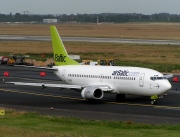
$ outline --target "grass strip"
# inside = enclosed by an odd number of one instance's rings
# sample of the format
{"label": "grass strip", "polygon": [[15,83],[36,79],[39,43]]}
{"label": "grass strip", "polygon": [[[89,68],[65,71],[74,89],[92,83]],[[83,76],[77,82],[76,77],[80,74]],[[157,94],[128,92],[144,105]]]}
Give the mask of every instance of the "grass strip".
{"label": "grass strip", "polygon": [[128,121],[129,122],[113,121],[87,120],[83,119],[68,117],[46,116],[39,115],[38,113],[32,112],[28,113],[26,112],[22,112],[11,110],[6,110],[6,115],[4,116],[0,116],[1,125],[0,126],[0,137],[9,136],[19,137],[23,136],[35,136],[42,137],[40,136],[47,137],[61,136],[64,137],[87,137],[100,137],[98,136],[109,137],[111,136],[116,137],[120,137],[118,136],[125,137],[129,136],[138,137],[145,137],[143,136],[149,137],[153,136],[160,137],[178,137],[180,134],[180,125],[161,125],[143,124],[139,124]]}
{"label": "grass strip", "polygon": [[[71,54],[80,55],[81,59],[86,60],[92,60],[96,61],[99,59],[117,59],[116,65],[123,66],[135,66],[149,68],[154,69],[161,72],[172,72],[172,71],[176,73],[179,72],[180,68],[180,46],[170,45],[159,45],[137,44],[132,44],[110,43],[104,43],[82,42],[64,42],[64,43],[69,54]],[[38,61],[46,61],[46,59],[54,57],[53,56],[52,46],[51,42],[29,41],[0,41],[0,46],[1,50],[0,52],[0,56],[4,56],[4,55],[8,56],[12,53],[30,55],[30,59],[34,59]],[[44,54],[44,57],[42,57],[42,54]]]}

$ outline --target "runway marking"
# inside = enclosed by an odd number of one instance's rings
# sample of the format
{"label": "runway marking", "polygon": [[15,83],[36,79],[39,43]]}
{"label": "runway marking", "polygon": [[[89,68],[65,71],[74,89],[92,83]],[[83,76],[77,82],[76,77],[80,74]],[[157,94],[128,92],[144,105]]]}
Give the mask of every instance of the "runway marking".
{"label": "runway marking", "polygon": [[180,110],[180,107],[168,106],[159,106],[153,105],[143,104],[139,104],[135,103],[137,104],[125,103],[111,102],[107,102],[105,103],[114,104],[120,104],[132,106],[137,106],[148,107],[159,108],[163,109],[167,109]]}
{"label": "runway marking", "polygon": [[174,107],[170,106],[153,106],[156,108],[168,109],[177,110],[179,111],[180,109],[180,107],[178,107],[172,106]]}
{"label": "runway marking", "polygon": [[[60,98],[64,99],[79,100],[83,101],[86,99],[72,97],[62,96],[55,95],[45,94],[35,93],[31,92],[27,92],[11,90],[4,89],[0,89],[1,91],[14,93],[25,94],[31,95],[42,96],[47,97]],[[167,109],[180,110],[180,107],[166,106],[157,106],[145,104],[136,104],[138,103],[134,104],[128,103],[115,102],[111,102],[103,101],[102,99],[102,102],[109,104],[125,105],[132,106],[136,106],[149,107],[156,108]]]}
{"label": "runway marking", "polygon": [[72,97],[58,96],[47,94],[43,94],[30,92],[26,92],[16,91],[12,90],[0,89],[1,90],[5,92],[17,93],[22,94],[34,95],[41,96],[49,97],[58,98],[68,99],[75,100],[85,100],[83,99]]}
{"label": "runway marking", "polygon": [[146,104],[139,104],[135,103],[137,104],[132,103],[134,104],[129,103],[125,103],[117,102],[107,102],[105,103],[112,104],[120,104],[124,105],[137,106],[143,106],[154,107],[154,106]]}

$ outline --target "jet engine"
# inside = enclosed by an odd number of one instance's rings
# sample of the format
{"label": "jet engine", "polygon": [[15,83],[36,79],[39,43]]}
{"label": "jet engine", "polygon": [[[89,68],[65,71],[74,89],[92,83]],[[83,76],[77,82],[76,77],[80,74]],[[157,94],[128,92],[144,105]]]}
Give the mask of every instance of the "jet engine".
{"label": "jet engine", "polygon": [[85,99],[101,99],[103,96],[104,95],[102,90],[97,88],[98,87],[87,87],[83,89],[81,93],[81,96]]}

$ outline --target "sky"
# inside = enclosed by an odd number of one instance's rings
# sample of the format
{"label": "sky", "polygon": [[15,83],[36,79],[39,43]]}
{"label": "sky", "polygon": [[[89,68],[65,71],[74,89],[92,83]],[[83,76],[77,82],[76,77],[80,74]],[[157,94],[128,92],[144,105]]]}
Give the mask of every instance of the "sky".
{"label": "sky", "polygon": [[23,13],[23,11],[28,11],[32,14],[79,14],[92,14],[97,13],[95,14],[102,13],[141,13],[147,15],[164,12],[172,14],[180,14],[180,0],[0,0],[0,13],[8,14],[12,11],[12,14],[19,13]]}

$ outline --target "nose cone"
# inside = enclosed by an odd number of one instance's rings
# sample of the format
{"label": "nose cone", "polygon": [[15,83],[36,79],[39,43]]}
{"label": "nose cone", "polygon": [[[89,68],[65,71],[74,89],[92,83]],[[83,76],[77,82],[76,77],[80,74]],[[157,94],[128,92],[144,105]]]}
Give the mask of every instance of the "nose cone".
{"label": "nose cone", "polygon": [[169,91],[172,87],[172,86],[168,80],[167,90],[168,89]]}
{"label": "nose cone", "polygon": [[166,93],[168,91],[172,88],[172,86],[168,80],[166,82],[165,80],[162,86],[164,87],[162,87],[163,91],[162,92]]}

